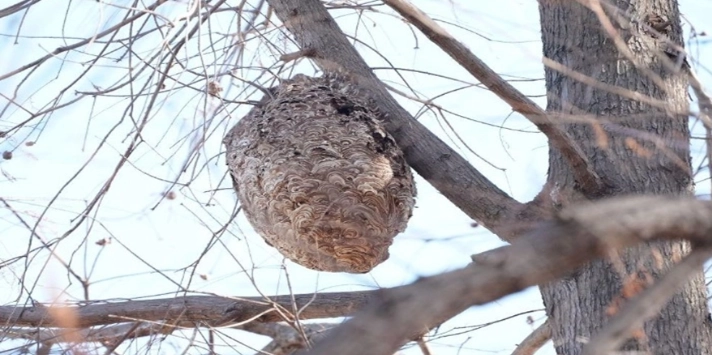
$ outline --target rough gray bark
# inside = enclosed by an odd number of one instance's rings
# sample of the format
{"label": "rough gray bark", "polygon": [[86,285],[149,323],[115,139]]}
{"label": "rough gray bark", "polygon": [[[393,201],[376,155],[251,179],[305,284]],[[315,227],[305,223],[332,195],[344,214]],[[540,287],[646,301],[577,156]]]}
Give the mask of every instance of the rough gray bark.
{"label": "rough gray bark", "polygon": [[[649,14],[657,14],[672,21],[665,30],[673,42],[682,44],[679,12],[676,0],[616,0],[602,5],[625,46],[630,49],[631,57],[627,58],[614,38],[602,27],[600,15],[578,2],[572,1],[540,0],[540,9],[544,56],[573,70],[605,84],[613,85],[668,102],[668,111],[641,102],[592,87],[551,68],[545,69],[549,112],[575,116],[598,117],[587,123],[563,123],[567,132],[580,142],[594,169],[604,180],[607,189],[599,197],[630,194],[656,194],[689,195],[692,188],[687,117],[678,113],[687,111],[686,78],[666,68],[659,40],[650,35],[644,19]],[[616,303],[623,293],[623,277],[630,277],[625,282],[627,288],[650,277],[657,279],[673,263],[689,252],[689,245],[684,242],[664,242],[636,248],[620,255],[625,269],[617,268],[608,260],[595,261],[572,276],[542,287],[544,302],[551,322],[557,354],[580,355],[583,347],[581,340],[589,338],[607,323],[610,314],[617,311]],[[679,293],[677,293],[656,319],[645,324],[645,338],[628,341],[624,350],[647,350],[654,354],[712,354],[712,331],[707,317],[708,313],[702,269]],[[569,166],[558,151],[551,149],[548,185],[555,192],[547,202],[556,208],[580,201],[585,194],[575,182]],[[597,1],[587,2],[595,9]]]}

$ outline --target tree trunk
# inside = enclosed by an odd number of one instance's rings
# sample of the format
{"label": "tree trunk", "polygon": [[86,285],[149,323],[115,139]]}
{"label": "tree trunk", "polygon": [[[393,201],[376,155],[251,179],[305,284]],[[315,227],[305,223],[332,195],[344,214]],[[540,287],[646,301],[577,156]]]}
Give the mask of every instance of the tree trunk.
{"label": "tree trunk", "polygon": [[[674,43],[682,43],[679,11],[676,0],[617,0],[601,3],[615,30],[630,51],[633,60],[622,53],[602,26],[598,15],[577,1],[540,0],[540,9],[544,56],[551,60],[601,83],[643,94],[666,103],[668,110],[663,109],[596,88],[550,67],[546,67],[546,84],[548,92],[548,112],[559,115],[566,129],[580,144],[597,172],[605,181],[606,191],[593,197],[575,185],[571,170],[557,150],[551,149],[547,197],[555,209],[586,198],[592,199],[627,194],[691,194],[693,184],[690,163],[688,118],[684,113],[688,107],[685,76],[672,72],[661,50],[660,34],[651,34],[650,28],[644,25],[647,14],[658,14],[670,20],[670,26],[660,28]],[[580,355],[584,342],[598,331],[618,309],[623,297],[632,297],[641,286],[647,286],[690,250],[688,243],[661,243],[633,249],[616,257],[591,263],[572,276],[542,287],[542,296],[552,325],[554,345],[558,354]],[[712,332],[708,316],[704,279],[701,271],[674,297],[657,318],[645,324],[644,331],[627,343],[624,350],[638,350],[660,355],[712,354]],[[608,5],[616,6],[620,11],[613,11]],[[570,123],[573,116],[579,123]]]}

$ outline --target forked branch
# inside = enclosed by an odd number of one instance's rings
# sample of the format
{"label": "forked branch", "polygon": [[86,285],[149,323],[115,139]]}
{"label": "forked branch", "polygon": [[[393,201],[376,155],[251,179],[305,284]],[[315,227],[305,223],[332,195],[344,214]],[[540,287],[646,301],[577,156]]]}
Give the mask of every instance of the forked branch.
{"label": "forked branch", "polygon": [[349,73],[358,80],[360,85],[371,92],[373,98],[384,113],[386,129],[393,135],[404,152],[408,164],[447,198],[469,216],[501,237],[507,239],[511,234],[511,226],[507,225],[524,206],[513,199],[491,182],[446,144],[415,119],[395,101],[355,49],[319,0],[267,0],[274,12],[293,35],[302,51],[308,51],[317,65],[326,71],[343,70]]}

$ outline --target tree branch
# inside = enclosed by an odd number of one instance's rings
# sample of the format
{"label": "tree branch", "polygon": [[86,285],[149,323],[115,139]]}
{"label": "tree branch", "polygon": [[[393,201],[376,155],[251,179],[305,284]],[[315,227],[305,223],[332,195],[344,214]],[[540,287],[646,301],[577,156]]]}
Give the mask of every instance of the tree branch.
{"label": "tree branch", "polygon": [[328,338],[315,346],[309,355],[346,354],[390,355],[415,335],[421,334],[460,313],[471,306],[483,304],[531,286],[556,280],[595,258],[604,256],[612,249],[617,250],[655,239],[670,240],[684,238],[700,244],[712,242],[712,203],[677,197],[631,197],[606,200],[593,204],[586,204],[566,210],[555,219],[541,224],[538,228],[516,240],[511,245],[487,252],[485,258],[475,257],[475,264],[459,270],[424,279],[410,285],[394,288],[383,293],[381,301],[373,304],[347,322],[331,331]]}
{"label": "tree branch", "polygon": [[369,91],[379,107],[386,115],[385,128],[392,134],[403,151],[410,166],[447,198],[469,216],[504,239],[511,239],[514,233],[511,225],[516,219],[516,215],[524,206],[510,197],[492,183],[465,160],[414,118],[395,101],[351,44],[319,0],[267,0],[274,12],[294,36],[300,48],[312,54],[312,59],[325,71],[343,70],[349,73],[358,81],[360,85]]}
{"label": "tree branch", "polygon": [[509,104],[513,111],[518,112],[535,124],[540,131],[546,135],[551,146],[559,150],[572,168],[573,174],[583,193],[587,195],[596,195],[603,187],[601,179],[593,169],[586,156],[581,150],[578,145],[566,132],[559,128],[560,122],[554,122],[543,109],[503,79],[474,54],[464,45],[458,41],[428,16],[406,0],[382,0],[421,31],[425,35],[502,100]]}
{"label": "tree branch", "polygon": [[[272,297],[268,299],[261,297],[243,297],[235,298],[216,296],[187,296],[170,299],[132,300],[117,302],[94,302],[85,305],[71,306],[77,319],[75,326],[81,328],[134,321],[163,322],[178,326],[194,327],[196,323],[207,326],[220,326],[254,320],[262,322],[278,322],[284,320],[282,314],[293,308],[292,295]],[[300,294],[294,295],[295,307],[301,310],[298,316],[300,320],[341,317],[351,314],[375,297],[379,290],[334,293]],[[41,306],[29,307],[0,306],[0,322],[17,327],[64,327],[62,323],[52,318],[49,307]]]}

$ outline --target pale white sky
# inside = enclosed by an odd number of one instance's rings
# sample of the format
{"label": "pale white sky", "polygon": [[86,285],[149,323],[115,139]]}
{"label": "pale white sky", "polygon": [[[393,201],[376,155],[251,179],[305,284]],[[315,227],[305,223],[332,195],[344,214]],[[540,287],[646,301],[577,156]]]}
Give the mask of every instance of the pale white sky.
{"label": "pale white sky", "polygon": [[[256,235],[241,215],[199,262],[194,279],[181,270],[197,260],[214,235],[230,218],[236,199],[226,179],[221,137],[250,107],[220,109],[220,100],[204,97],[201,82],[194,91],[169,80],[165,86],[177,89],[159,97],[141,138],[145,140],[118,174],[101,203],[72,234],[64,236],[113,172],[147,107],[144,95],[131,104],[129,85],[106,96],[86,97],[70,106],[33,122],[0,143],[0,151],[13,150],[13,160],[0,160],[0,193],[46,242],[62,237],[54,252],[90,281],[90,299],[120,299],[144,297],[169,297],[187,286],[192,291],[237,296],[295,293],[357,290],[406,284],[418,278],[465,266],[472,255],[504,244],[481,228],[473,229],[468,218],[419,177],[417,208],[406,232],[395,238],[390,259],[366,275],[319,273],[282,260],[281,256]],[[470,87],[439,97],[434,103],[472,120],[446,115],[448,122],[467,145],[458,140],[438,116],[422,109],[421,104],[398,97],[407,109],[468,159],[497,185],[523,202],[535,195],[545,179],[547,147],[543,136],[519,115],[510,115],[509,107],[483,88]],[[513,83],[545,107],[537,2],[529,0],[471,1],[417,1],[413,2],[433,17],[458,26],[442,24],[500,74],[537,80]],[[129,6],[130,0],[112,2],[76,1],[67,5],[40,1],[26,16],[16,15],[0,19],[0,46],[6,59],[0,62],[0,76],[53,50],[114,26],[125,14],[116,6]],[[537,289],[533,288],[468,311],[442,326],[432,344],[434,354],[507,354],[545,318],[541,310],[473,331],[480,325],[523,312],[543,309]],[[341,28],[381,53],[360,44],[356,46],[372,67],[400,67],[433,72],[475,84],[476,80],[421,35],[417,35],[383,6],[375,8],[382,14],[367,13],[360,19],[351,11],[338,12]],[[26,270],[24,260],[0,269],[0,302],[13,305],[21,291],[17,279],[26,271],[27,285],[35,285],[31,295],[39,301],[84,299],[82,288],[45,249],[34,256]],[[212,75],[240,66],[271,66],[277,71],[278,54],[253,40],[246,43],[243,61],[218,59],[224,66],[209,65],[225,50],[221,35],[235,33],[232,14],[222,13],[201,29],[201,35],[178,55],[195,71]],[[106,37],[76,51],[50,58],[20,86],[15,100],[35,112],[46,106],[87,67],[86,63],[102,50]],[[140,67],[138,59],[103,60],[63,94],[60,103],[75,99],[78,91],[96,91],[126,80],[127,66]],[[31,234],[8,209],[0,209],[0,261],[26,254]],[[424,100],[468,85],[409,72],[400,73]],[[712,3],[705,0],[680,0],[685,18],[700,32],[712,33],[708,19]],[[687,44],[689,51],[707,67],[698,68],[704,83],[712,87],[710,38]],[[154,33],[133,44],[132,50],[145,59],[156,53],[163,40],[176,32]],[[29,117],[22,109],[10,104],[0,115],[0,130],[5,130]],[[243,84],[224,75],[220,80],[226,99],[244,100]],[[167,3],[158,9],[165,19],[176,20],[189,6],[186,0]],[[0,93],[11,97],[26,72],[0,82]],[[380,77],[403,92],[409,90],[391,70],[377,70]],[[253,347],[261,347],[268,338],[235,331],[239,340]],[[176,67],[170,72],[183,83],[196,81],[194,74]],[[233,351],[223,347],[222,353],[254,354],[249,348],[238,344]],[[288,41],[273,31],[267,37],[284,48]],[[238,76],[251,79],[260,69],[235,71]],[[703,144],[699,140],[692,150],[699,165]],[[174,200],[160,199],[168,189],[177,193]],[[109,237],[113,242],[101,248],[94,242]],[[708,180],[698,187],[698,193],[709,193]],[[110,58],[118,58],[126,47],[116,47]],[[139,84],[153,74],[148,70],[140,75]],[[147,351],[135,345],[123,353]],[[196,154],[192,153],[205,134],[207,138]],[[155,345],[151,352],[171,353],[168,347],[162,350]],[[209,46],[210,38],[220,40],[213,51]],[[95,154],[97,147],[108,133],[107,143]],[[299,70],[310,74],[311,66],[304,64]],[[550,345],[539,354],[554,354]],[[186,344],[176,337],[171,338],[177,345]],[[189,353],[202,353],[200,348],[192,348]],[[176,178],[182,186],[171,187]],[[156,27],[152,19],[145,28]],[[418,354],[417,348],[403,353]],[[527,315],[536,321],[528,325]],[[469,148],[485,159],[478,159]]]}

